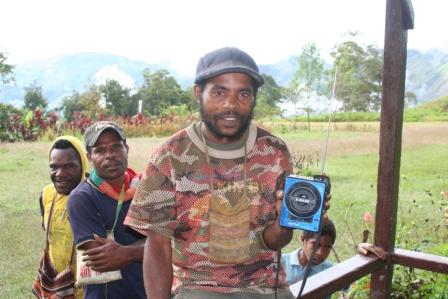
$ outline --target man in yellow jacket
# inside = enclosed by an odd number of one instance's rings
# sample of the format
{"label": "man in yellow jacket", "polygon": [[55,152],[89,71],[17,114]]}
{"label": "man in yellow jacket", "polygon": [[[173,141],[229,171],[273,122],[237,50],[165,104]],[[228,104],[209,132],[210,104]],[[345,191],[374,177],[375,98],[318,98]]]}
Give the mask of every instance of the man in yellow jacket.
{"label": "man in yellow jacket", "polygon": [[[49,238],[49,255],[51,261],[58,272],[64,271],[72,260],[71,267],[74,274],[76,270],[76,256],[72,256],[74,243],[73,236],[68,219],[67,204],[70,192],[85,178],[85,174],[87,170],[87,159],[85,151],[80,140],[72,136],[60,136],[51,145],[49,153],[49,172],[52,183],[44,187],[39,200],[42,216],[42,225],[45,230],[47,229],[49,213],[54,202],[53,210],[49,225],[48,240]],[[83,298],[82,288],[76,289],[76,298]]]}

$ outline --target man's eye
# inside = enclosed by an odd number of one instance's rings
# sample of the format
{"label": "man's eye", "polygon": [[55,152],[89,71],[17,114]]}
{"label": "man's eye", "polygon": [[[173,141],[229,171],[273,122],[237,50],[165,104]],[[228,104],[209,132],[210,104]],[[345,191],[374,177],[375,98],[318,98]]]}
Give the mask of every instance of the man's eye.
{"label": "man's eye", "polygon": [[105,151],[105,149],[103,148],[95,148],[94,151],[95,153],[100,154],[104,153]]}
{"label": "man's eye", "polygon": [[216,90],[213,92],[214,95],[219,96],[224,94],[224,91],[220,89]]}
{"label": "man's eye", "polygon": [[112,147],[113,151],[118,151],[122,149],[122,145],[120,144],[114,144]]}
{"label": "man's eye", "polygon": [[66,164],[68,165],[64,165],[63,168],[65,170],[70,170],[76,167],[75,166],[74,164]]}

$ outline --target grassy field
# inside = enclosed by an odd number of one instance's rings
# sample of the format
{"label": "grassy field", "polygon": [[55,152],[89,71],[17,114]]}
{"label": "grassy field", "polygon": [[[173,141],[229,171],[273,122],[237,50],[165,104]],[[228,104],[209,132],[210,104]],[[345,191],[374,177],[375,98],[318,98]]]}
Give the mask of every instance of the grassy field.
{"label": "grassy field", "polygon": [[[2,244],[0,248],[0,298],[33,298],[30,291],[31,284],[36,274],[40,255],[44,244],[44,234],[41,228],[37,198],[42,187],[49,182],[47,161],[49,143],[17,143],[15,144],[0,144],[0,239]],[[437,123],[406,123],[404,127],[401,172],[397,243],[402,247],[425,250],[448,241],[448,227],[444,225],[443,209],[448,203],[448,199],[440,193],[448,190],[448,122]],[[326,165],[326,173],[331,177],[333,197],[329,214],[336,224],[338,233],[335,249],[342,260],[355,254],[354,245],[361,241],[362,230],[366,228],[373,230],[374,224],[366,225],[363,220],[364,212],[375,213],[376,191],[376,180],[378,164],[378,123],[361,124],[339,123],[332,125],[328,150],[328,159]],[[293,154],[313,156],[315,161],[320,161],[326,133],[326,123],[313,123],[311,132],[307,132],[305,124],[298,124],[296,128],[276,126],[272,127],[267,122],[262,125],[283,137]],[[138,171],[142,171],[152,150],[163,138],[139,138],[129,140],[130,150],[130,165]],[[298,246],[298,238],[294,237],[294,241],[284,250],[288,251]],[[319,165],[314,165],[316,173]]]}

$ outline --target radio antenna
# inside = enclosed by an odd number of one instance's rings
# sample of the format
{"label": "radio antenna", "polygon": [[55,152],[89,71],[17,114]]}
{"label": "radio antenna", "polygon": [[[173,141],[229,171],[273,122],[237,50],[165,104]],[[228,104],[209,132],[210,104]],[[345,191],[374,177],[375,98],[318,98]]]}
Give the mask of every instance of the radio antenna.
{"label": "radio antenna", "polygon": [[327,133],[324,151],[323,152],[321,168],[321,175],[323,175],[327,156],[328,146],[329,140],[330,128],[332,113],[332,108],[333,100],[335,93],[336,86],[337,70],[337,66],[335,69],[334,80],[333,84],[332,95],[330,99],[329,108],[328,125],[327,129]]}

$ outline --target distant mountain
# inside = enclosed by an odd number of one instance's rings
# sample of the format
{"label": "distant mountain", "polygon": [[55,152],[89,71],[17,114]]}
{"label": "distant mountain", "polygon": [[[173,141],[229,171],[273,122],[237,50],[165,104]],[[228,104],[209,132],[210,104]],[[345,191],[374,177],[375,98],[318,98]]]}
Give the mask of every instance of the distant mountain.
{"label": "distant mountain", "polygon": [[[414,92],[417,97],[418,103],[423,103],[428,101],[437,99],[444,96],[448,96],[448,51],[434,50],[423,52],[417,50],[409,49],[407,59],[406,91]],[[289,82],[298,66],[297,56],[291,56],[273,65],[260,65],[261,72],[271,75],[276,81],[280,85],[286,86]]]}
{"label": "distant mountain", "polygon": [[288,85],[298,67],[298,56],[291,56],[271,65],[260,65],[259,68],[261,73],[267,74],[273,77],[278,85],[284,86]]}
{"label": "distant mountain", "polygon": [[18,106],[22,105],[25,92],[24,88],[35,82],[38,86],[42,86],[44,97],[49,100],[50,107],[57,106],[63,97],[72,94],[73,91],[84,91],[88,85],[102,83],[109,78],[119,80],[121,84],[129,87],[142,85],[143,81],[142,71],[146,68],[153,70],[163,68],[164,64],[149,64],[142,61],[131,60],[123,56],[100,53],[83,53],[81,54],[72,54],[55,57],[51,59],[17,65],[14,70],[15,79],[15,83],[7,85],[0,85],[0,96],[1,102],[8,102]]}
{"label": "distant mountain", "polygon": [[417,96],[417,99],[419,103],[425,102],[429,100],[434,100],[448,95],[448,51],[433,50],[425,52],[421,52],[414,50],[408,50],[407,65],[406,90],[414,92]]}
{"label": "distant mountain", "polygon": [[[0,84],[0,102],[10,103],[18,107],[22,106],[25,92],[24,88],[35,82],[43,88],[44,96],[49,102],[51,108],[58,106],[64,96],[70,95],[74,91],[83,92],[88,85],[104,83],[106,79],[116,79],[123,85],[131,88],[140,86],[143,82],[142,72],[146,67],[153,71],[166,68],[176,79],[183,88],[190,86],[194,80],[193,71],[191,76],[181,75],[166,62],[151,64],[141,61],[129,59],[123,56],[101,53],[84,53],[59,56],[48,60],[17,65],[14,70],[16,83],[5,85]],[[422,52],[415,50],[409,50],[408,55],[406,83],[406,90],[414,92],[419,103],[438,98],[448,95],[448,52],[437,50]],[[297,56],[291,56],[274,64],[268,65],[260,65],[260,71],[273,77],[279,85],[286,86],[291,79],[298,65]]]}

